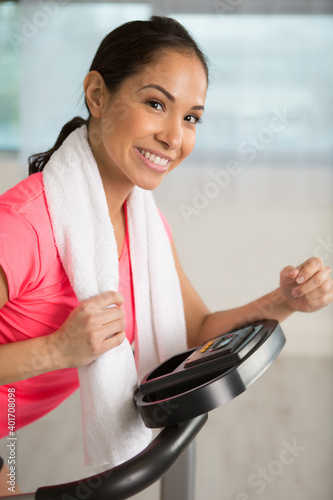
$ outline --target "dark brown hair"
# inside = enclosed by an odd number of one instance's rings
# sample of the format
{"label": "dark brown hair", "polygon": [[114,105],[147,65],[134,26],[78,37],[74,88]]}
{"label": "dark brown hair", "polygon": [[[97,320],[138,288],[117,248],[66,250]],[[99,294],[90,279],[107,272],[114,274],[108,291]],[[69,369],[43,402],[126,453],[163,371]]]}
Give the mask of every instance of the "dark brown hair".
{"label": "dark brown hair", "polygon": [[[195,54],[201,62],[205,70],[208,83],[208,64],[207,59],[187,30],[177,21],[169,17],[153,16],[147,21],[131,21],[118,27],[107,35],[102,41],[95,55],[89,71],[98,71],[102,76],[109,91],[113,93],[117,91],[125,79],[138,73],[146,66],[154,62],[162,51],[170,49],[186,54]],[[29,175],[42,171],[51,156],[61,145],[70,133],[84,124],[88,124],[90,117],[90,111],[85,101],[89,116],[87,120],[77,116],[64,125],[53,147],[47,152],[31,155],[28,160],[29,166]]]}

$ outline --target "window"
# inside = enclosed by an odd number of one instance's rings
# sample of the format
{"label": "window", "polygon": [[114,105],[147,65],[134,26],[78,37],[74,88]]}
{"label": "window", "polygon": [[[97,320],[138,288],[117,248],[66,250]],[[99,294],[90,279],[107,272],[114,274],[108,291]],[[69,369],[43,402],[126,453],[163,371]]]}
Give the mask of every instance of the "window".
{"label": "window", "polygon": [[205,16],[177,15],[178,19],[194,33],[211,60],[211,87],[208,94],[204,119],[205,125],[198,134],[197,153],[201,159],[218,161],[222,154],[225,159],[238,159],[243,162],[277,166],[290,163],[305,166],[332,165],[333,155],[333,73],[332,69],[333,53],[333,16],[269,16],[257,15]]}
{"label": "window", "polygon": [[0,132],[0,150],[17,150],[19,147],[19,120],[20,82],[19,53],[13,50],[10,40],[9,34],[13,32],[18,22],[19,17],[17,4],[13,2],[6,2],[0,5],[0,41]]}

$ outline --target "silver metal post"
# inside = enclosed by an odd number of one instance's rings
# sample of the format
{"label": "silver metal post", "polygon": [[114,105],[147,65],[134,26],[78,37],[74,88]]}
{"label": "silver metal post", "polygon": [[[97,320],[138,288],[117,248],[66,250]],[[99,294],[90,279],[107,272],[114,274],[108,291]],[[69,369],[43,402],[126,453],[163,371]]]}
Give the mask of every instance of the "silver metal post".
{"label": "silver metal post", "polygon": [[167,473],[162,477],[161,484],[161,500],[194,500],[195,482],[195,440],[191,443],[182,455]]}

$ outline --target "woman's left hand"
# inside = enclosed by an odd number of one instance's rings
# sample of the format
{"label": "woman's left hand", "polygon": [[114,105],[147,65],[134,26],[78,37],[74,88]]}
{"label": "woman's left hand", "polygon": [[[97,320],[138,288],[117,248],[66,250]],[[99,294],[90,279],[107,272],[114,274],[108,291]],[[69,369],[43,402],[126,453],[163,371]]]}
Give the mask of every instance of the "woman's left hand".
{"label": "woman's left hand", "polygon": [[314,312],[324,307],[333,301],[333,281],[331,277],[331,269],[325,266],[322,260],[317,257],[313,257],[296,267],[288,266],[281,271],[280,276],[280,288],[287,299],[287,304],[292,311],[309,312]]}

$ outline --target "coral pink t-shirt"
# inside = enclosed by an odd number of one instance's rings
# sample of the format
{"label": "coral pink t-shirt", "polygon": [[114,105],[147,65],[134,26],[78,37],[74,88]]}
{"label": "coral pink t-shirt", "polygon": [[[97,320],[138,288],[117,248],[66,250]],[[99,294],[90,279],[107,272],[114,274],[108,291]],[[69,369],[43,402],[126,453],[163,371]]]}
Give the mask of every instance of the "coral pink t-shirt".
{"label": "coral pink t-shirt", "polygon": [[[54,241],[44,193],[42,173],[35,173],[5,193],[0,196],[0,264],[7,277],[9,292],[9,300],[0,311],[0,344],[26,340],[50,334],[56,331],[79,303],[59,259]],[[29,379],[7,385],[0,386],[0,439],[8,434],[8,388],[14,388],[16,401],[15,424],[16,430],[38,419],[56,407],[79,387],[77,368],[70,368],[46,373]],[[127,231],[119,262],[119,291],[124,297],[123,308],[125,312],[126,336],[131,344],[134,338],[135,326],[134,299],[128,235]],[[36,352],[24,362],[36,369],[41,367],[44,357],[54,355],[50,352]],[[160,214],[171,242],[172,236],[170,227],[164,216]]]}

